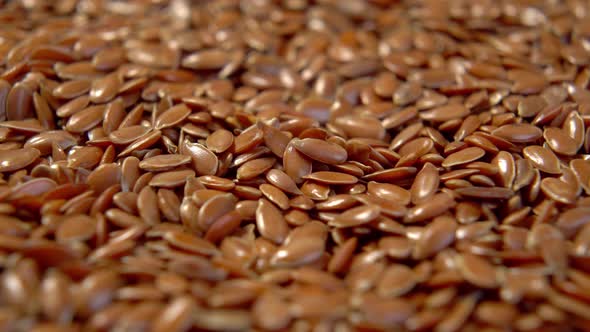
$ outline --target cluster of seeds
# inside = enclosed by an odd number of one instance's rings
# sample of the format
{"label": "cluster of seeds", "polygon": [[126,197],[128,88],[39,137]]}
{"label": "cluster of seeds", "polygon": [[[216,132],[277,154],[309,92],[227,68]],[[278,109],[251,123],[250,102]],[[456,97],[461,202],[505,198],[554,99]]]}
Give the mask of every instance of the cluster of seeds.
{"label": "cluster of seeds", "polygon": [[0,330],[9,332],[132,331],[174,332],[179,331],[572,331],[590,328],[590,129],[590,10],[588,0],[445,0],[395,1],[381,0],[218,0],[214,1],[0,0]]}

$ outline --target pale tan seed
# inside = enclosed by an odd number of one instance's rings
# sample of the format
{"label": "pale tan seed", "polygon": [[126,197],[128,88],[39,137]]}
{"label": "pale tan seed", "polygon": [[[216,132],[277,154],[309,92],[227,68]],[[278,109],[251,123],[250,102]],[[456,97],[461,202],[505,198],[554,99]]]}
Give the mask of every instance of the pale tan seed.
{"label": "pale tan seed", "polygon": [[533,146],[528,146],[523,149],[523,153],[524,157],[531,161],[535,167],[542,171],[546,173],[553,174],[561,174],[561,168],[559,160],[552,151],[543,147],[535,145],[531,145]]}
{"label": "pale tan seed", "polygon": [[274,243],[281,244],[286,239],[289,228],[280,210],[274,206],[271,202],[263,198],[258,201],[258,206],[256,210],[256,222],[257,228],[261,235]]}

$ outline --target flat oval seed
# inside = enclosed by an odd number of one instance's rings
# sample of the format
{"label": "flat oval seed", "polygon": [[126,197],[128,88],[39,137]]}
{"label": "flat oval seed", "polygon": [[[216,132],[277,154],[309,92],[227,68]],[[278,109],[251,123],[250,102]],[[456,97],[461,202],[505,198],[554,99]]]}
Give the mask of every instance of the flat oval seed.
{"label": "flat oval seed", "polygon": [[209,256],[217,254],[218,252],[217,248],[211,243],[203,239],[185,232],[175,231],[170,231],[164,235],[163,239],[173,246],[190,252],[202,255]]}
{"label": "flat oval seed", "polygon": [[464,253],[456,257],[458,268],[464,278],[473,284],[483,288],[493,288],[497,286],[498,282],[494,266],[484,259],[469,253]]}
{"label": "flat oval seed", "polygon": [[310,138],[299,140],[293,140],[291,144],[300,152],[312,159],[321,162],[332,165],[344,163],[348,156],[346,150],[340,146],[336,144],[318,139]]}
{"label": "flat oval seed", "polygon": [[252,179],[264,173],[270,169],[275,164],[276,160],[274,157],[269,157],[265,158],[261,158],[252,160],[245,163],[237,169],[237,178],[240,180],[247,180]]}
{"label": "flat oval seed", "polygon": [[322,171],[316,172],[310,174],[303,177],[305,179],[310,179],[321,183],[338,185],[353,184],[357,183],[359,179],[354,176],[345,173],[326,171]]}
{"label": "flat oval seed", "polygon": [[407,205],[410,203],[411,193],[407,190],[403,188],[393,184],[370,181],[367,186],[367,193],[386,200],[393,201],[399,204],[403,205]]}
{"label": "flat oval seed", "polygon": [[542,137],[543,133],[541,129],[533,125],[525,123],[520,124],[510,124],[502,126],[494,130],[492,133],[494,135],[507,140],[511,142],[520,143],[527,143],[534,142]]}
{"label": "flat oval seed", "polygon": [[312,162],[296,149],[293,144],[289,144],[286,148],[283,157],[283,161],[284,171],[295,183],[299,183],[303,182],[303,176],[310,174],[312,171]]}
{"label": "flat oval seed", "polygon": [[399,264],[395,264],[388,267],[383,273],[376,287],[376,291],[378,295],[384,298],[391,297],[399,297],[411,291],[416,286],[417,282],[416,277],[413,270],[404,265]]}
{"label": "flat oval seed", "polygon": [[234,141],[234,137],[232,133],[227,130],[223,129],[218,129],[206,138],[206,142],[207,148],[209,148],[212,152],[217,153],[222,153],[230,148]]}
{"label": "flat oval seed", "polygon": [[260,198],[256,212],[256,224],[258,230],[263,237],[277,244],[281,244],[287,237],[289,230],[289,228],[283,216],[282,212],[269,201],[263,198]]}
{"label": "flat oval seed", "polygon": [[158,117],[155,122],[154,127],[157,129],[162,129],[175,126],[183,121],[190,115],[191,111],[185,104],[179,104],[174,106],[167,110]]}
{"label": "flat oval seed", "polygon": [[114,74],[110,74],[98,79],[93,80],[91,86],[89,95],[90,97],[90,101],[97,104],[109,102],[111,100],[116,96],[120,88],[121,84],[121,80],[116,73]]}
{"label": "flat oval seed", "polygon": [[190,163],[191,159],[190,156],[175,154],[166,154],[148,158],[143,160],[139,164],[140,168],[147,171],[154,172],[169,170],[186,164]]}
{"label": "flat oval seed", "polygon": [[577,142],[572,138],[559,128],[549,127],[544,130],[543,136],[549,147],[555,152],[563,155],[572,156],[576,154],[578,150]]}
{"label": "flat oval seed", "polygon": [[431,163],[426,163],[423,167],[421,171],[417,174],[415,179],[410,189],[411,196],[411,200],[415,205],[425,200],[435,194],[439,187],[440,182],[440,178],[438,169]]}
{"label": "flat oval seed", "polygon": [[82,133],[90,130],[101,123],[105,109],[105,105],[98,105],[94,106],[91,106],[81,111],[76,113],[69,118],[65,126],[65,129],[71,132],[76,133]]}
{"label": "flat oval seed", "polygon": [[466,197],[484,199],[489,199],[493,200],[498,199],[507,199],[514,195],[514,193],[511,189],[507,188],[497,187],[479,187],[473,186],[471,187],[458,188],[454,190],[454,191],[462,196]]}
{"label": "flat oval seed", "polygon": [[413,208],[409,210],[404,219],[405,223],[410,223],[423,221],[440,215],[447,211],[451,208],[456,204],[455,200],[449,194],[445,193],[438,193],[440,194],[435,194],[432,198],[419,204]]}
{"label": "flat oval seed", "polygon": [[341,214],[337,215],[334,219],[329,221],[329,225],[335,227],[339,228],[352,227],[362,225],[370,222],[376,219],[381,214],[381,210],[378,206],[374,205],[365,205],[354,208],[348,210]]}
{"label": "flat oval seed", "polygon": [[272,169],[267,172],[266,177],[267,181],[277,187],[288,193],[300,196],[301,192],[291,177],[284,172],[280,170],[276,169]]}
{"label": "flat oval seed", "polygon": [[566,204],[573,204],[577,196],[576,190],[572,188],[569,184],[563,181],[556,178],[546,178],[541,181],[541,190],[550,198],[556,201]]}
{"label": "flat oval seed", "polygon": [[485,155],[485,151],[478,147],[469,147],[454,153],[445,158],[442,163],[442,167],[451,167],[471,162],[477,160]]}
{"label": "flat oval seed", "polygon": [[457,223],[453,218],[445,217],[440,217],[433,220],[421,234],[416,242],[412,255],[413,258],[419,260],[424,259],[433,255],[445,248],[454,242],[456,231],[458,227]]}
{"label": "flat oval seed", "polygon": [[263,195],[282,209],[285,210],[289,208],[289,199],[285,193],[278,188],[272,185],[266,184],[262,184],[259,188]]}
{"label": "flat oval seed", "polygon": [[154,321],[152,331],[157,332],[180,332],[187,331],[192,324],[194,318],[194,313],[197,309],[194,301],[191,296],[186,295],[177,298],[173,300],[165,307]]}
{"label": "flat oval seed", "polygon": [[95,226],[96,222],[94,218],[84,215],[74,215],[68,217],[60,223],[56,231],[55,235],[58,242],[78,241],[85,241],[93,237],[96,230]]}
{"label": "flat oval seed", "polygon": [[218,219],[222,216],[234,210],[237,201],[234,195],[230,194],[224,194],[220,195],[217,195],[207,200],[199,210],[198,217],[198,224],[201,229],[206,230]]}
{"label": "flat oval seed", "polygon": [[430,121],[442,122],[455,119],[466,117],[470,112],[464,105],[460,104],[454,104],[452,105],[447,105],[438,107],[431,110],[420,112],[419,115],[422,119]]}
{"label": "flat oval seed", "polygon": [[188,178],[196,176],[193,170],[187,169],[189,170],[184,170],[170,171],[156,174],[149,182],[150,187],[151,186],[169,188],[179,187],[185,184]]}
{"label": "flat oval seed", "polygon": [[180,149],[181,153],[190,156],[192,159],[192,163],[197,175],[212,175],[216,174],[218,169],[219,161],[216,155],[204,146],[198,143],[192,143],[185,139],[185,142],[181,145]]}
{"label": "flat oval seed", "polygon": [[559,160],[555,154],[552,151],[541,146],[534,145],[532,146],[528,146],[523,149],[523,153],[524,157],[532,162],[535,167],[542,171],[546,173],[553,174],[561,174],[561,168]]}
{"label": "flat oval seed", "polygon": [[18,170],[24,168],[28,166],[36,160],[41,154],[38,149],[32,148],[21,148],[23,149],[11,150],[0,150],[0,172],[10,172]]}

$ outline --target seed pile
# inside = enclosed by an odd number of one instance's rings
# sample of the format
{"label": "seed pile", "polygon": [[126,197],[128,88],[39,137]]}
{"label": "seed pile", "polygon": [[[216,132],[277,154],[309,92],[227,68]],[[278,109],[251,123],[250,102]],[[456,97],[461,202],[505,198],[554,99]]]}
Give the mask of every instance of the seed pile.
{"label": "seed pile", "polygon": [[590,129],[590,4],[586,1],[527,1],[247,0],[187,1],[25,0],[1,2],[0,18],[0,330],[5,331],[398,331],[571,331],[590,327]]}

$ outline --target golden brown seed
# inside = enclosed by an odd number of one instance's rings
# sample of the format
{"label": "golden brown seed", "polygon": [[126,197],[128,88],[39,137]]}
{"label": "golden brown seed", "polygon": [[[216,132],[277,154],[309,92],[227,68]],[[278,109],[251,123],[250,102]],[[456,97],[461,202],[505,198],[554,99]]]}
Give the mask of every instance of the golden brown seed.
{"label": "golden brown seed", "polygon": [[372,205],[366,205],[347,210],[347,211],[337,216],[332,220],[328,223],[332,226],[340,228],[357,226],[368,223],[376,219],[380,214],[381,210],[378,206]]}
{"label": "golden brown seed", "polygon": [[534,166],[540,170],[547,173],[552,174],[561,174],[561,168],[559,160],[551,150],[545,148],[540,146],[532,145],[533,146],[528,146],[523,149],[523,153],[524,157],[531,161]]}
{"label": "golden brown seed", "polygon": [[328,164],[340,164],[347,160],[347,153],[345,149],[338,145],[317,139],[309,138],[292,141],[293,146],[301,153],[314,160]]}
{"label": "golden brown seed", "polygon": [[289,229],[280,210],[269,201],[263,198],[260,198],[256,212],[256,224],[258,230],[262,236],[278,244],[282,243],[287,236]]}
{"label": "golden brown seed", "polygon": [[18,170],[28,166],[36,160],[40,155],[39,149],[31,148],[22,148],[24,149],[8,150],[0,150],[0,172],[9,172]]}
{"label": "golden brown seed", "polygon": [[485,155],[485,151],[478,147],[470,147],[465,149],[461,150],[450,155],[443,160],[442,165],[444,167],[451,167],[467,163],[472,162],[477,160]]}
{"label": "golden brown seed", "polygon": [[455,234],[457,227],[456,221],[448,217],[440,217],[434,219],[420,235],[414,247],[412,255],[413,259],[423,259],[432,255],[450,245],[455,239]]}
{"label": "golden brown seed", "polygon": [[230,148],[233,143],[234,137],[232,133],[224,129],[218,129],[207,137],[206,144],[208,149],[209,148],[212,152],[217,153],[221,153],[225,151]]}
{"label": "golden brown seed", "polygon": [[438,189],[440,182],[439,172],[437,168],[431,163],[426,163],[417,175],[410,189],[411,196],[411,200],[415,205],[433,196]]}

